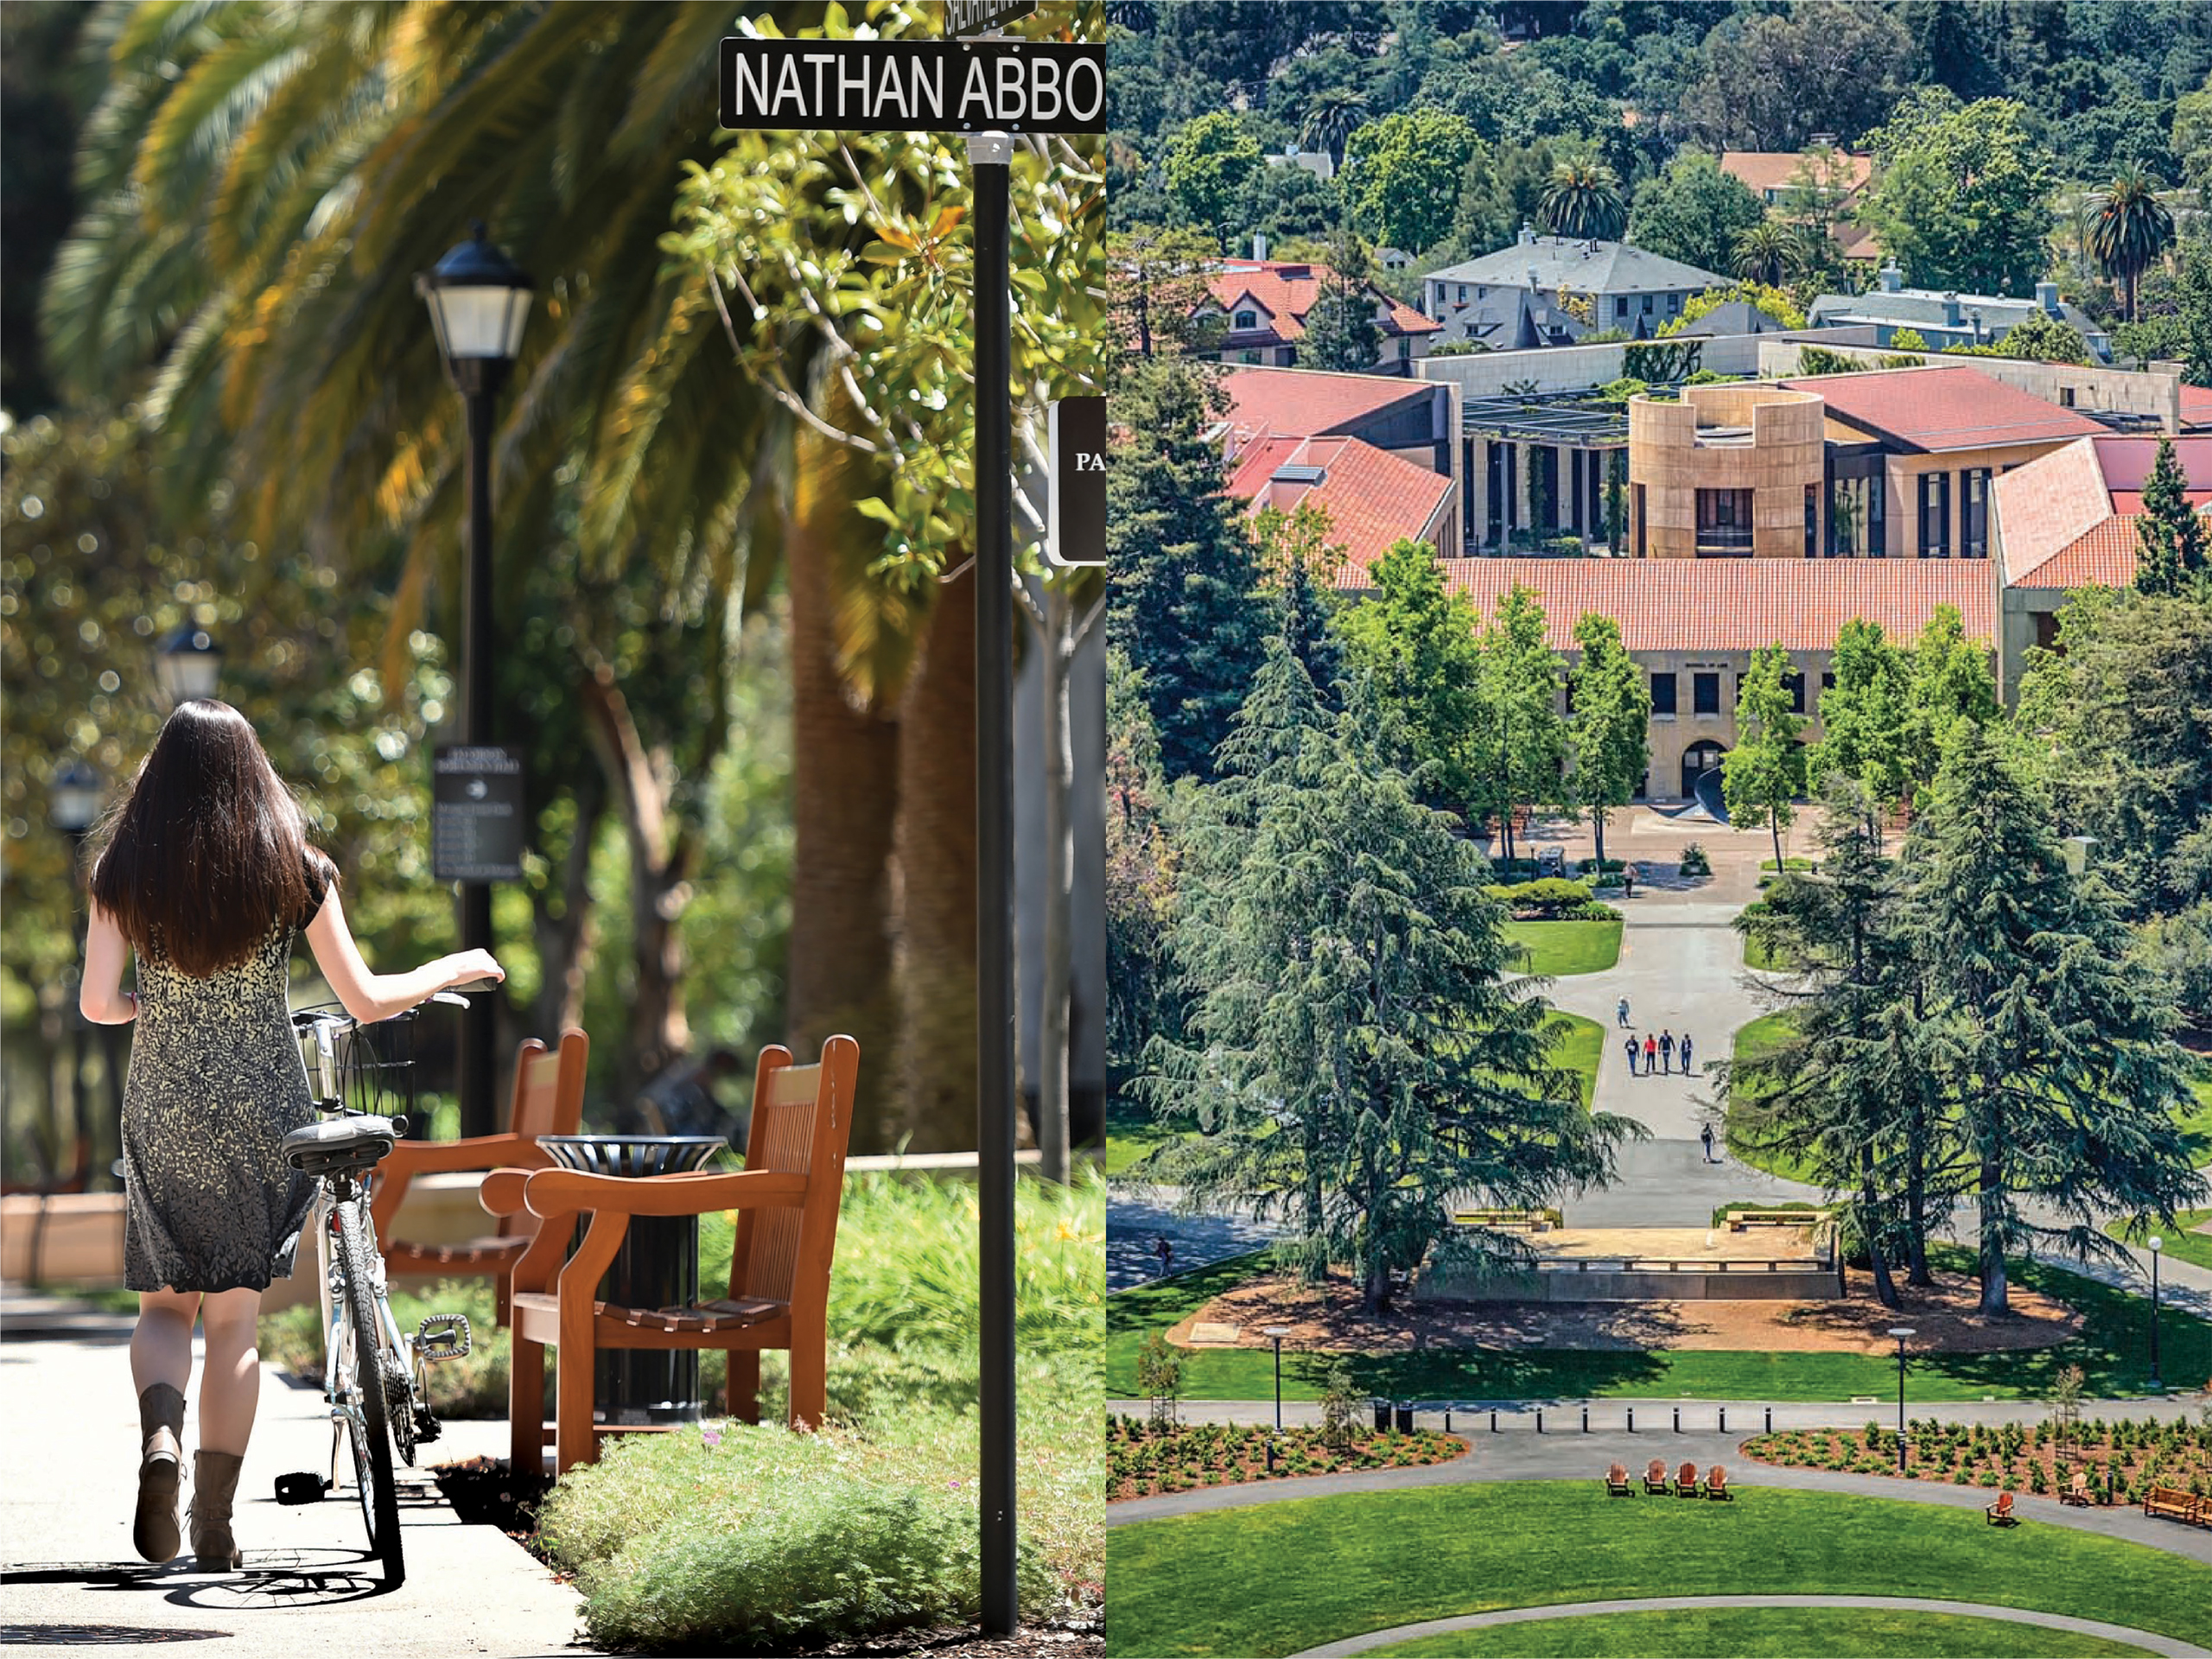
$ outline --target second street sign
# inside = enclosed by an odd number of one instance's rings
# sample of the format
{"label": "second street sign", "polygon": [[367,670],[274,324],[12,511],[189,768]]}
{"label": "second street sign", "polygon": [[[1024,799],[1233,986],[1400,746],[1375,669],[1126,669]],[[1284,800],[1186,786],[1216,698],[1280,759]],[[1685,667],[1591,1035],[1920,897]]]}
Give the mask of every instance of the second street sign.
{"label": "second street sign", "polygon": [[1035,13],[1037,0],[945,0],[944,34],[948,36],[963,36],[1000,30],[1007,23]]}
{"label": "second street sign", "polygon": [[725,129],[1096,134],[1105,131],[1105,52],[1103,45],[1007,40],[897,41],[778,41],[725,37],[720,50],[720,122]]}

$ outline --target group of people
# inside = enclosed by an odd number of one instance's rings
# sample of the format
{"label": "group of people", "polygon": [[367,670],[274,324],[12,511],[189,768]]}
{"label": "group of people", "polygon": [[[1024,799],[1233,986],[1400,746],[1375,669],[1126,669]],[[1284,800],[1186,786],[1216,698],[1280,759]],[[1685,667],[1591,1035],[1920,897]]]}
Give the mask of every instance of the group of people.
{"label": "group of people", "polygon": [[[1683,1076],[1694,1073],[1694,1039],[1686,1032],[1678,1040],[1669,1029],[1662,1029],[1658,1034],[1645,1033],[1640,1040],[1631,1029],[1624,1042],[1632,1075],[1672,1074],[1678,1043]],[[1624,997],[1618,1001],[1617,1014],[1618,1025],[1625,1029],[1631,1025],[1629,1001]]]}

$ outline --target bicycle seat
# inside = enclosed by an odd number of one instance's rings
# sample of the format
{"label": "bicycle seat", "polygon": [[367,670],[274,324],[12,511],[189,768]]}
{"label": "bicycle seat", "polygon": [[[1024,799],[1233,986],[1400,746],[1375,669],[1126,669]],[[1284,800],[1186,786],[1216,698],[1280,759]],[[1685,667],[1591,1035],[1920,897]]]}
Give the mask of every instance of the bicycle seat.
{"label": "bicycle seat", "polygon": [[312,1176],[361,1172],[371,1168],[391,1151],[399,1135],[397,1127],[389,1118],[370,1116],[350,1116],[309,1124],[288,1133],[281,1146],[286,1163]]}

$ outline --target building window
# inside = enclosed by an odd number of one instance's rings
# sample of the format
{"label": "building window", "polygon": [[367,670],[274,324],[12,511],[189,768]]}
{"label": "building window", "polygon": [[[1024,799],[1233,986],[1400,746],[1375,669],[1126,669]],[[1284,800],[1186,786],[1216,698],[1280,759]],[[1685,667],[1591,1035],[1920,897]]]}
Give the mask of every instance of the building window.
{"label": "building window", "polygon": [[1619,296],[1615,298],[1614,305],[1616,318],[1625,318],[1629,314],[1629,301],[1627,296]]}
{"label": "building window", "polygon": [[1257,349],[1248,349],[1239,353],[1239,361],[1244,365],[1258,365],[1262,364],[1262,354]]}
{"label": "building window", "polygon": [[1646,537],[1645,485],[1639,482],[1632,486],[1633,549],[1634,556],[1639,558],[1646,556]]}
{"label": "building window", "polygon": [[1250,309],[1243,309],[1234,313],[1233,326],[1236,331],[1249,331],[1258,327],[1257,312]]}
{"label": "building window", "polygon": [[1969,558],[1986,558],[1988,555],[1987,509],[1990,468],[1967,469],[1961,475],[1961,554]]}
{"label": "building window", "polygon": [[1693,674],[1694,713],[1701,715],[1717,715],[1720,710],[1720,675],[1717,672],[1697,672]]}
{"label": "building window", "polygon": [[1410,336],[1401,336],[1398,340],[1396,355],[1401,361],[1409,360],[1412,353],[1412,340]]}
{"label": "building window", "polygon": [[1464,304],[1467,302],[1469,298],[1469,289],[1467,284],[1462,283],[1458,285],[1458,300],[1459,303]]}
{"label": "building window", "polygon": [[1885,474],[1877,474],[1867,480],[1866,504],[1867,547],[1868,556],[1886,556],[1886,535],[1885,515],[1886,482]]}
{"label": "building window", "polygon": [[1818,556],[1819,549],[1819,486],[1808,483],[1804,489],[1804,554],[1808,558]]}
{"label": "building window", "polygon": [[1751,553],[1752,546],[1752,492],[1748,489],[1699,489],[1696,493],[1696,550],[1699,554],[1738,555]]}
{"label": "building window", "polygon": [[1784,674],[1783,684],[1790,697],[1792,712],[1800,715],[1805,714],[1805,677],[1802,672],[1793,671]]}
{"label": "building window", "polygon": [[2060,390],[2060,404],[2062,407],[2071,409],[2075,406],[2075,387],[2063,385]]}
{"label": "building window", "polygon": [[1921,557],[1948,557],[1950,550],[1949,532],[1949,475],[1946,473],[1929,473],[1918,475],[1917,492],[1918,551]]}
{"label": "building window", "polygon": [[1654,296],[1647,293],[1641,296],[1641,308],[1643,315],[1649,316],[1654,313]]}
{"label": "building window", "polygon": [[1668,309],[1670,315],[1677,315],[1681,314],[1683,305],[1683,294],[1677,292],[1668,295]]}
{"label": "building window", "polygon": [[1653,715],[1672,717],[1677,713],[1677,675],[1673,672],[1655,672],[1650,675],[1650,704]]}

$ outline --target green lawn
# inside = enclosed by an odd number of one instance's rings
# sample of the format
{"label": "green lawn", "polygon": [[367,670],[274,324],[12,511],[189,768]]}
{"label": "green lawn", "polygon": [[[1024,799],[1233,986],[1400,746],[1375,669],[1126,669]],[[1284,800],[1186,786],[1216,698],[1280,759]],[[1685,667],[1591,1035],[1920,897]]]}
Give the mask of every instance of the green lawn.
{"label": "green lawn", "polygon": [[[2212,1218],[2212,1208],[2185,1211],[2177,1217],[2175,1227],[2145,1229],[2145,1235],[2155,1230],[2162,1238],[2164,1255],[2212,1269],[2212,1235],[2195,1230]],[[2104,1230],[2110,1236],[2139,1245],[2144,1241],[2126,1230],[2120,1221],[2108,1222]]]}
{"label": "green lawn", "polygon": [[[2201,1640],[2212,1569],[2158,1549],[2036,1522],[1997,1533],[1977,1510],[1751,1484],[1732,1504],[1608,1499],[1592,1478],[1422,1488],[1281,1502],[1117,1527],[1108,1534],[1108,1652],[1122,1656],[1285,1655],[1334,1639],[1422,1620],[1511,1607],[1689,1592],[1706,1587],[1734,1594],[1827,1592],[1940,1598],[2067,1613]],[[1522,1627],[1498,1652],[1530,1653],[1536,1627]],[[1574,1653],[1656,1652],[1637,1638],[1630,1646],[1576,1648]],[[1784,1649],[1684,1649],[1685,1652],[1826,1651],[1813,1642]],[[1884,1652],[1916,1655],[1934,1651],[1910,1637]]]}
{"label": "green lawn", "polygon": [[1508,940],[1529,952],[1526,962],[1516,965],[1519,970],[1546,976],[1571,976],[1605,970],[1617,965],[1624,924],[1619,918],[1592,920],[1513,921],[1504,925]]}
{"label": "green lawn", "polygon": [[[1764,1055],[1780,1045],[1788,1028],[1789,1014],[1783,1011],[1761,1015],[1735,1033],[1732,1056],[1738,1062]],[[1729,1154],[1745,1166],[1789,1180],[1808,1181],[1812,1174],[1802,1160],[1786,1154],[1776,1154],[1746,1147],[1738,1140],[1732,1128],[1726,1140]],[[1747,940],[1746,962],[1748,966],[1764,967],[1768,963],[1752,961],[1753,952]]]}
{"label": "green lawn", "polygon": [[1719,1608],[1593,1615],[1513,1624],[1433,1637],[1369,1650],[1379,1654],[1462,1659],[1587,1659],[1633,1655],[1641,1659],[1707,1659],[1724,1653],[1742,1659],[1797,1659],[1815,1652],[1828,1659],[1875,1659],[1907,1654],[1916,1659],[2073,1659],[2076,1656],[2138,1656],[2151,1651],[2132,1644],[2007,1621],[1961,1615],[1855,1608]]}
{"label": "green lawn", "polygon": [[1179,1137],[1159,1124],[1147,1108],[1117,1094],[1109,1100],[1106,1115],[1106,1145],[1105,1172],[1109,1177],[1121,1173],[1141,1157]]}
{"label": "green lawn", "polygon": [[[1875,1355],[1736,1351],[1611,1351],[1477,1347],[1384,1355],[1285,1353],[1282,1389],[1286,1399],[1317,1400],[1327,1364],[1342,1357],[1362,1390],[1395,1398],[1537,1401],[1617,1397],[1843,1402],[1860,1395],[1894,1400],[1895,1362]],[[2119,1397],[2143,1393],[2149,1376],[2146,1300],[2047,1263],[2015,1261],[2013,1282],[2056,1296],[2083,1313],[2084,1330],[2069,1342],[2047,1349],[1984,1355],[1938,1355],[1914,1360],[1909,1395],[1915,1404],[2047,1396],[2065,1364],[2080,1364],[2091,1397]],[[1146,1333],[1173,1324],[1264,1266],[1257,1252],[1109,1296],[1106,1376],[1109,1398],[1135,1398],[1137,1355]],[[1185,1355],[1182,1395],[1188,1399],[1262,1400],[1273,1396],[1274,1374],[1268,1352],[1242,1350],[1199,1350]],[[2212,1376],[2212,1323],[2170,1306],[2161,1316],[2164,1376],[2178,1382]],[[1956,1272],[1969,1265],[1964,1253],[1948,1247],[1936,1254],[1939,1267]]]}

